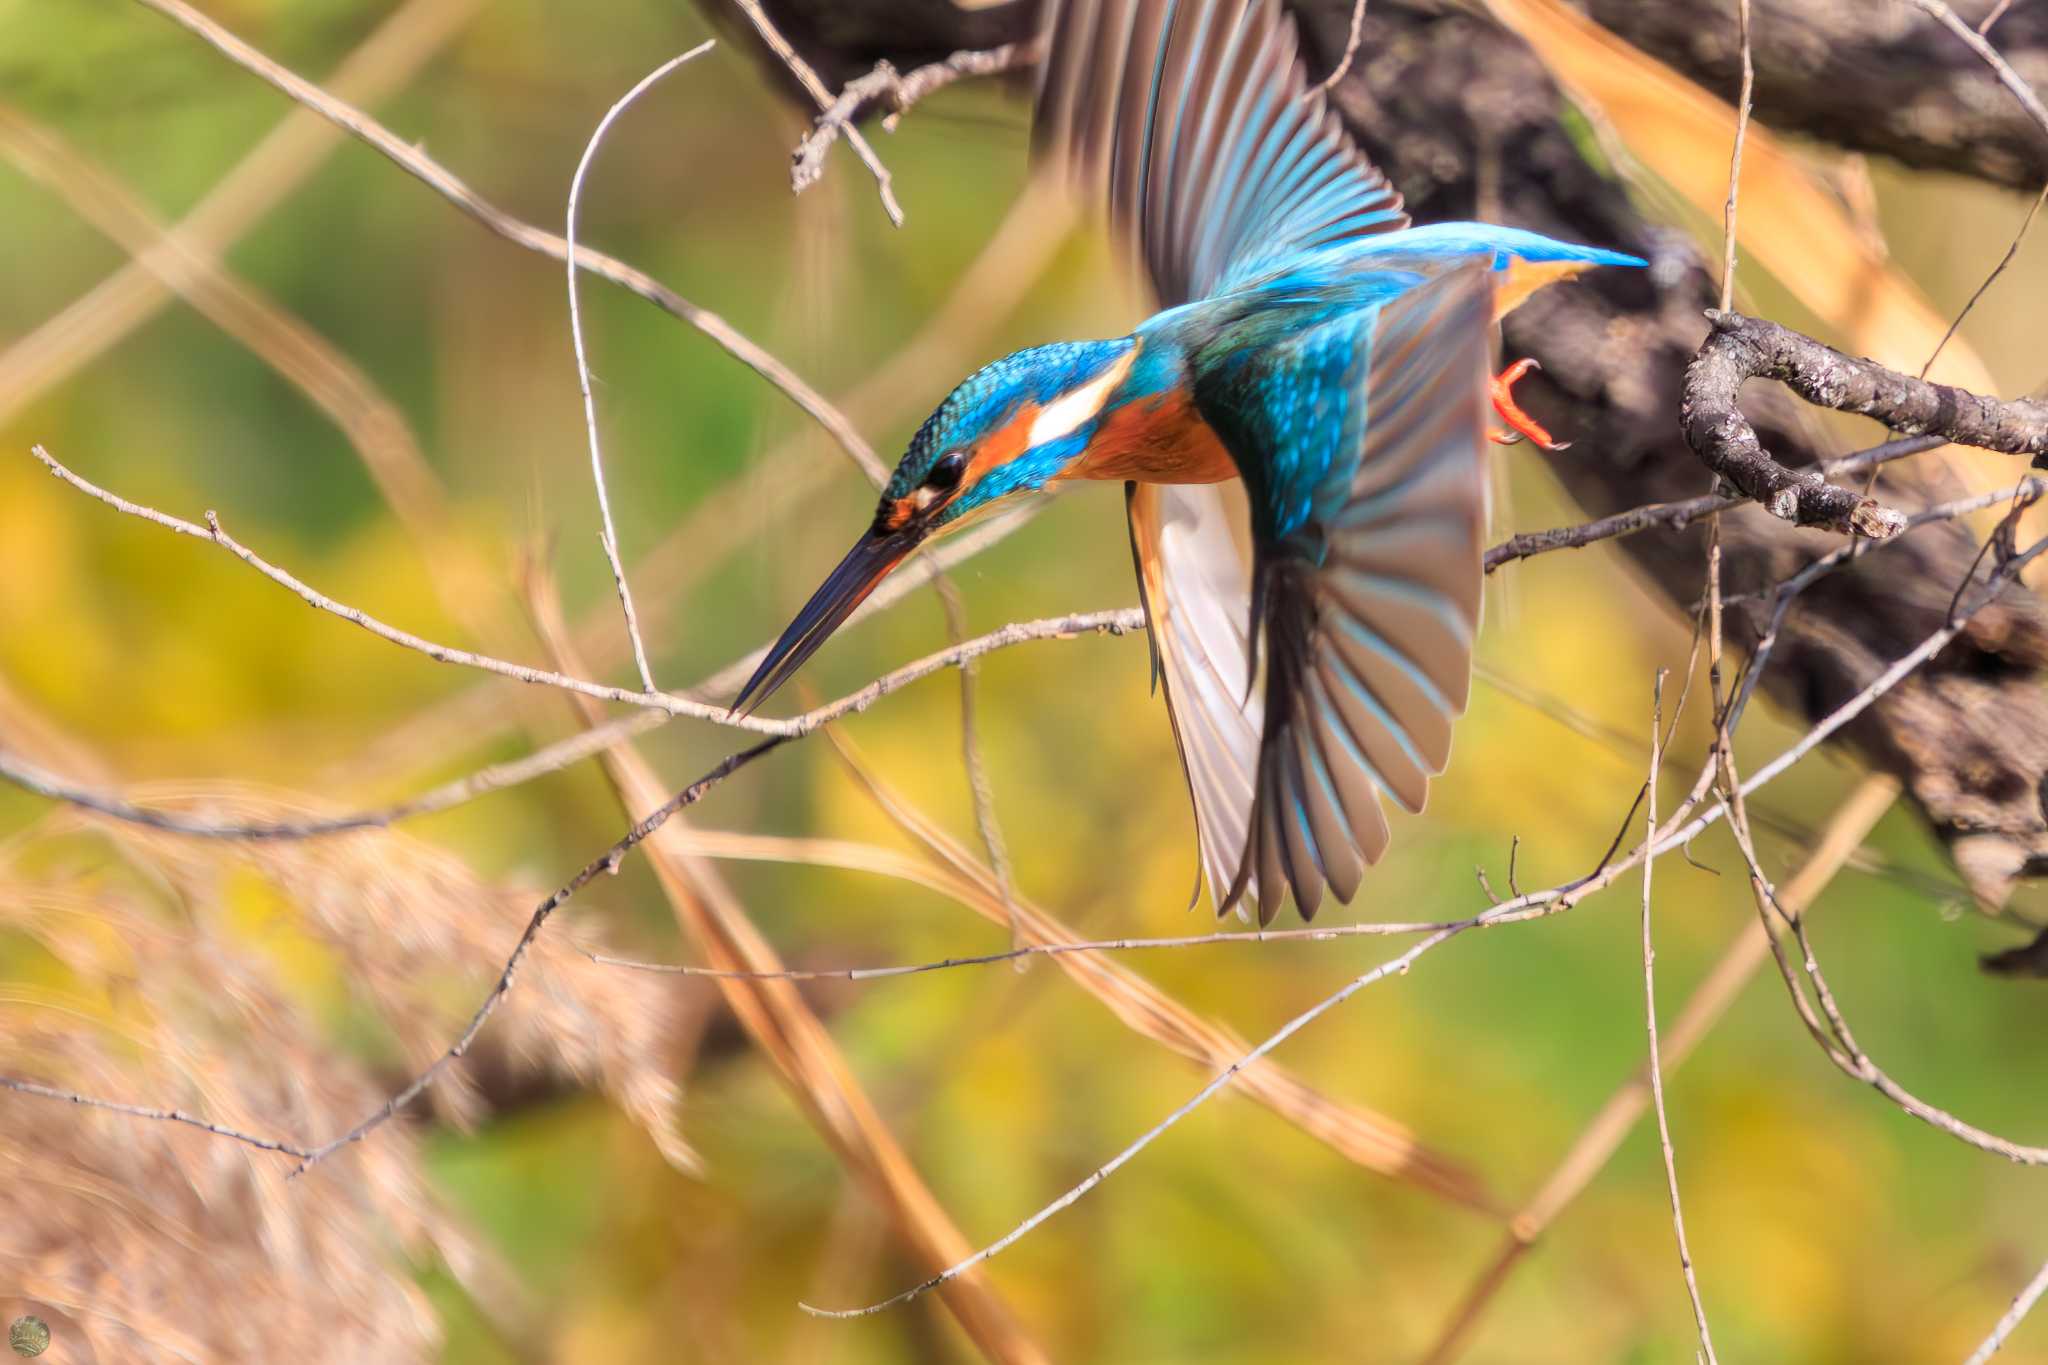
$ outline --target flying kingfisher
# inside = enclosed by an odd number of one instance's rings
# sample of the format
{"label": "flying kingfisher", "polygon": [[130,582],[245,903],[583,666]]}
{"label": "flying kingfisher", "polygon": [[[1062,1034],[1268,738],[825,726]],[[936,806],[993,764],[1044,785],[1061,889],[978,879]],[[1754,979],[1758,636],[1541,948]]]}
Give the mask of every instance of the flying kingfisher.
{"label": "flying kingfisher", "polygon": [[1328,890],[1347,902],[1390,839],[1381,794],[1416,812],[1448,759],[1451,723],[1466,705],[1482,584],[1487,440],[1551,439],[1515,405],[1510,388],[1528,362],[1493,376],[1495,323],[1537,288],[1595,265],[1643,266],[1641,258],[1479,222],[1411,226],[1399,196],[1345,133],[1298,62],[1295,28],[1277,0],[1047,0],[1033,130],[1034,160],[1102,199],[1165,307],[1122,338],[1041,345],[997,360],[961,382],[919,429],[883,492],[873,523],[788,627],[734,703],[749,711],[778,689],[891,570],[921,545],[1002,502],[1076,480],[1121,481],[1154,661],[1192,797],[1204,874],[1218,914],[1244,903],[1269,924],[1289,894],[1306,920]]}

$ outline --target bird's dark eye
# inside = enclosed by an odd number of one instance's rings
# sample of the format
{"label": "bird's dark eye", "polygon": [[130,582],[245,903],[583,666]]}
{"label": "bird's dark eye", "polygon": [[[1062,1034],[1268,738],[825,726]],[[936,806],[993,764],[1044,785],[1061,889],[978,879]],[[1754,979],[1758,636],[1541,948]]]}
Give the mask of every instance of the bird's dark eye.
{"label": "bird's dark eye", "polygon": [[965,471],[967,460],[966,452],[954,451],[944,455],[932,466],[925,480],[925,486],[940,492],[950,491],[958,485]]}

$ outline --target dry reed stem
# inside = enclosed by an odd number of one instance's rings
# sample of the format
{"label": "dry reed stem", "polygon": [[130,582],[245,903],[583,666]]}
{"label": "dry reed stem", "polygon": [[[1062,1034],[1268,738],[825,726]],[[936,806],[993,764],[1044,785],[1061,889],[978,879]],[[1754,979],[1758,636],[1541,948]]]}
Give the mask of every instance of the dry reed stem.
{"label": "dry reed stem", "polygon": [[[949,1265],[970,1246],[928,1189],[859,1083],[830,1034],[789,981],[725,979],[719,988],[738,1020],[835,1154],[890,1218],[911,1259],[923,1265]],[[676,834],[657,830],[644,848],[684,935],[714,967],[775,972],[783,965],[713,866],[690,856]],[[943,1301],[988,1359],[1026,1365],[1048,1359],[982,1276],[957,1281]],[[631,746],[607,750],[603,766],[623,808],[629,813],[658,808],[663,790],[643,758]],[[536,584],[536,616],[550,652],[567,667],[580,667],[550,591]],[[588,699],[573,699],[586,725],[599,717]]]}
{"label": "dry reed stem", "polygon": [[[1739,841],[1747,841],[1739,802],[1777,777],[1877,701],[1961,633],[1962,627],[2048,547],[2047,538],[2000,564],[1981,596],[1811,729],[1743,783],[1733,780],[1725,744],[1719,746],[1723,764],[1703,770],[1694,790],[1657,835],[1616,861],[1621,834],[1595,871],[1565,885],[1515,897],[1464,921],[1452,922],[1402,954],[1362,974],[1291,1019],[1229,1065],[1180,1106],[1067,1191],[973,1255],[891,1297],[852,1309],[824,1309],[805,1305],[806,1311],[837,1318],[864,1317],[913,1300],[975,1269],[1078,1201],[1230,1083],[1246,1067],[1256,1064],[1291,1037],[1362,990],[1392,975],[1404,976],[1424,954],[1470,929],[1547,917],[1566,912],[1645,861],[1689,844],[1700,832],[1727,818]],[[1693,815],[1717,775],[1728,778],[1723,801],[1697,815]],[[2002,1153],[2031,1161],[2030,1151],[1969,1129]],[[1717,726],[1725,734],[1725,712],[1715,683]],[[1719,584],[1709,590],[1718,619]]]}
{"label": "dry reed stem", "polygon": [[[336,92],[326,90],[273,61],[181,0],[136,0],[189,30],[233,63],[383,155],[492,232],[522,248],[564,262],[572,258],[565,239],[517,219],[491,203],[414,144],[398,136]],[[887,472],[854,426],[833,406],[778,359],[739,332],[721,316],[696,305],[638,269],[605,254],[579,247],[572,257],[580,268],[629,291],[694,327],[777,389],[832,435],[872,481],[881,482]]]}
{"label": "dry reed stem", "polygon": [[[132,260],[64,310],[0,353],[0,423],[20,412],[30,401],[76,372],[156,314],[172,297],[152,265]],[[292,110],[170,230],[181,254],[218,256],[300,186],[341,143],[341,137],[310,110]],[[376,105],[404,88],[482,7],[482,0],[407,0],[339,64],[329,82],[336,99]]]}
{"label": "dry reed stem", "polygon": [[[1213,1071],[1243,1057],[1246,1042],[1232,1030],[1193,1011],[1132,970],[1099,954],[1123,948],[1165,948],[1255,940],[1251,933],[1089,943],[1025,897],[1002,901],[995,876],[942,828],[882,780],[836,728],[827,734],[859,784],[889,819],[926,850],[954,880],[933,886],[996,925],[1022,936],[1025,950],[1051,955],[1066,975],[1132,1030]],[[1366,1169],[1404,1181],[1483,1214],[1497,1215],[1499,1206],[1470,1167],[1431,1148],[1397,1120],[1360,1105],[1333,1100],[1282,1065],[1262,1059],[1237,1074],[1240,1091]],[[1258,931],[1265,941],[1441,931],[1444,925],[1335,925],[1327,929]],[[995,960],[1011,960],[1021,951],[1012,949]]]}

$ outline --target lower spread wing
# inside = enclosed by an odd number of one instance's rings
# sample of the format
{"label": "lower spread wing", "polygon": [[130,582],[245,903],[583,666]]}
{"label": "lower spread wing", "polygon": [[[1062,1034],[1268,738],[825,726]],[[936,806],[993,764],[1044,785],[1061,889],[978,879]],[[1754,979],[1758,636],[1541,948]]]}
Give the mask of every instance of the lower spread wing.
{"label": "lower spread wing", "polygon": [[1213,901],[1222,908],[1247,840],[1259,756],[1262,704],[1246,687],[1251,660],[1245,608],[1250,586],[1249,570],[1229,528],[1244,519],[1243,495],[1237,484],[1132,485],[1129,506],[1132,541],[1158,669],[1195,812],[1202,867]]}
{"label": "lower spread wing", "polygon": [[[1269,923],[1290,891],[1305,917],[1318,908],[1326,886],[1347,901],[1389,840],[1380,793],[1415,811],[1448,758],[1451,722],[1465,707],[1481,593],[1492,285],[1482,267],[1427,277],[1380,304],[1325,321],[1235,359],[1195,389],[1198,407],[1240,464],[1253,505],[1254,569],[1248,581],[1208,489],[1148,489],[1133,505],[1133,526],[1212,889],[1220,912],[1247,897]],[[1262,696],[1247,687],[1254,633],[1264,658]]]}

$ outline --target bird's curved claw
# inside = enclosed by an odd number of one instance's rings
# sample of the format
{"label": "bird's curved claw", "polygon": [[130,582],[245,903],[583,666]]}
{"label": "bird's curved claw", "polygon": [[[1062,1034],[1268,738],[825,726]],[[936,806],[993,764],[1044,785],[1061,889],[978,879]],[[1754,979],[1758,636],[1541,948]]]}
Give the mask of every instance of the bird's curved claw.
{"label": "bird's curved claw", "polygon": [[1506,425],[1506,429],[1489,432],[1490,439],[1501,446],[1517,444],[1526,439],[1547,451],[1561,451],[1569,448],[1570,443],[1554,441],[1546,429],[1522,409],[1513,397],[1512,386],[1532,369],[1541,369],[1535,358],[1524,358],[1514,362],[1490,381],[1492,402],[1496,412]]}

